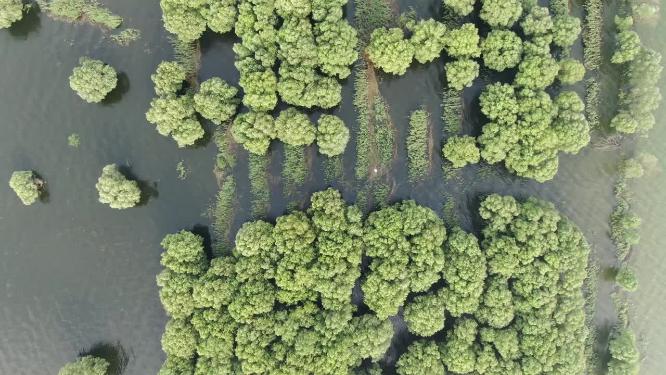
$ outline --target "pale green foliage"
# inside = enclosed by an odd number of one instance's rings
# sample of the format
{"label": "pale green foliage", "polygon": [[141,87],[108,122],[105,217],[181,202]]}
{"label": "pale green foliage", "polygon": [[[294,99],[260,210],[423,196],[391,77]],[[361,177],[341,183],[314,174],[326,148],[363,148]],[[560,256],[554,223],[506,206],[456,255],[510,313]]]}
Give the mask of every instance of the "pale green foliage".
{"label": "pale green foliage", "polygon": [[47,12],[50,16],[70,22],[84,21],[100,25],[107,28],[114,29],[120,26],[122,22],[122,18],[99,5],[97,1],[93,0],[46,0],[38,2],[42,11]]}
{"label": "pale green foliage", "polygon": [[532,89],[544,89],[552,84],[559,73],[560,67],[556,60],[548,56],[527,56],[519,65],[519,70],[515,80],[516,85]]}
{"label": "pale green foliage", "polygon": [[406,352],[401,355],[396,365],[396,370],[399,375],[441,375],[445,373],[444,366],[440,357],[440,353],[437,345],[432,341],[416,341],[409,345]]}
{"label": "pale green foliage", "polygon": [[40,194],[40,185],[33,171],[14,171],[9,181],[9,185],[19,198],[24,205],[31,205],[36,202]]}
{"label": "pale green foliage", "polygon": [[[481,303],[475,315],[479,322],[494,328],[503,328],[509,325],[515,317],[512,293],[507,281],[501,276],[488,278],[486,282],[486,287],[481,299]],[[497,262],[493,262],[490,266],[490,272],[501,270],[501,264]],[[515,248],[515,244],[513,244],[507,239],[509,246],[513,245],[512,249]]]}
{"label": "pale green foliage", "polygon": [[474,235],[466,233],[459,228],[454,228],[447,241],[445,253],[445,265],[443,271],[444,278],[448,284],[443,292],[445,307],[452,316],[457,317],[475,312],[479,306],[486,275],[486,269],[485,258],[479,247],[478,241]]}
{"label": "pale green foliage", "polygon": [[460,16],[467,16],[472,12],[474,8],[475,0],[443,0],[444,5],[448,7]]}
{"label": "pale green foliage", "polygon": [[480,38],[478,33],[478,29],[473,23],[466,23],[460,27],[449,31],[445,41],[445,48],[448,55],[452,57],[465,58],[479,57],[481,53],[481,50],[479,46]]}
{"label": "pale green foliage", "polygon": [[483,0],[483,3],[479,17],[492,27],[495,28],[511,28],[520,17],[523,11],[523,8],[520,0]]}
{"label": "pale green foliage", "polygon": [[479,162],[480,158],[480,153],[478,147],[477,147],[475,138],[470,136],[452,136],[447,141],[443,148],[443,154],[446,159],[451,162],[454,168],[461,168],[469,164],[474,164]]}
{"label": "pale green foliage", "polygon": [[94,60],[83,56],[79,61],[79,66],[74,68],[69,80],[70,87],[84,100],[89,103],[99,103],[117,86],[117,73],[112,67],[98,60]]}
{"label": "pale green foliage", "polygon": [[278,15],[284,18],[306,18],[312,11],[312,6],[310,0],[275,0],[275,10]]}
{"label": "pale green foliage", "polygon": [[557,115],[553,121],[552,126],[558,137],[560,150],[572,154],[576,154],[585,146],[590,142],[590,126],[584,114],[585,108],[585,104],[575,91],[564,91],[559,94],[554,103],[557,108]]}
{"label": "pale green foliage", "polygon": [[635,334],[628,328],[623,329],[619,328],[614,332],[609,343],[609,350],[611,355],[611,359],[608,363],[608,375],[639,375],[639,359],[640,355],[638,351]]}
{"label": "pale green foliage", "polygon": [[634,30],[625,30],[627,31],[622,31],[617,34],[617,47],[610,61],[615,64],[622,64],[633,60],[639,53],[642,47],[639,35]]}
{"label": "pale green foliage", "polygon": [[162,348],[167,355],[188,359],[194,357],[197,343],[196,332],[193,326],[188,320],[180,319],[171,319],[167,324],[161,339]]}
{"label": "pale green foliage", "polygon": [[237,17],[236,0],[208,0],[209,7],[206,13],[207,25],[213,31],[222,34],[226,33],[232,30],[234,26]]}
{"label": "pale green foliage", "polygon": [[513,86],[506,84],[498,83],[494,83],[487,86],[480,96],[480,104],[482,113],[492,121],[502,124],[511,124],[516,122],[519,110],[515,90]]}
{"label": "pale green foliage", "polygon": [[166,235],[160,244],[165,250],[161,255],[160,263],[167,269],[178,274],[186,274],[196,276],[202,274],[207,266],[206,256],[203,247],[203,238],[191,232],[183,230],[183,231],[173,234]]}
{"label": "pale green foliage", "polygon": [[442,354],[442,359],[448,371],[461,374],[471,373],[474,369],[476,360],[476,354],[474,350],[474,344],[477,333],[478,325],[473,319],[467,318],[463,318],[456,321],[455,325],[452,330],[448,332],[445,342],[441,345],[440,350]]}
{"label": "pale green foliage", "polygon": [[335,21],[326,21],[315,24],[315,39],[317,46],[317,55],[318,63],[322,72],[330,76],[336,76],[341,79],[347,78],[351,73],[350,66],[358,59],[358,52],[356,48],[358,43],[357,31],[344,19],[340,19]]}
{"label": "pale green foliage", "polygon": [[194,374],[194,365],[191,359],[182,358],[174,356],[167,356],[167,358],[160,369],[157,375],[190,375]]}
{"label": "pale green foliage", "polygon": [[154,98],[151,102],[151,107],[146,114],[147,121],[155,125],[158,132],[164,136],[171,136],[177,143],[179,147],[184,147],[192,145],[204,135],[204,130],[195,116],[194,101],[191,95],[187,95],[179,97],[170,96]]}
{"label": "pale green foliage", "polygon": [[467,87],[471,87],[474,81],[479,76],[479,64],[475,61],[471,59],[459,59],[445,64],[445,69],[448,87],[457,90],[461,90]]}
{"label": "pale green foliage", "polygon": [[199,90],[193,97],[195,110],[207,119],[218,125],[228,122],[235,114],[240,101],[237,97],[238,89],[230,85],[220,78],[215,77],[201,83]]}
{"label": "pale green foliage", "polygon": [[155,73],[151,75],[151,79],[154,83],[155,91],[158,96],[165,96],[176,95],[176,93],[182,89],[183,81],[186,81],[186,72],[183,66],[177,62],[167,61],[163,61],[158,66]]}
{"label": "pale green foliage", "polygon": [[624,111],[620,111],[616,116],[614,116],[610,123],[610,127],[621,133],[632,134],[636,132],[638,128],[638,123],[636,119],[628,112]]}
{"label": "pale green foliage", "polygon": [[24,7],[22,0],[0,0],[0,29],[9,28],[13,23],[18,21],[22,19],[23,15]]}
{"label": "pale green foliage", "polygon": [[314,68],[304,67],[296,67],[285,65],[280,65],[280,79],[277,88],[283,101],[290,104],[302,107],[311,108],[315,106],[323,108],[331,108],[337,106],[342,100],[341,94],[342,86],[335,78],[321,75]]}
{"label": "pale green foliage", "polygon": [[553,37],[552,34],[543,34],[545,35],[540,35],[527,39],[523,43],[523,52],[525,57],[540,56],[545,58],[547,57],[551,57],[551,45],[553,41]]}
{"label": "pale green foliage", "polygon": [[248,151],[258,155],[264,155],[268,150],[271,140],[277,137],[273,118],[269,114],[256,112],[250,112],[238,115],[234,121],[232,128],[232,134],[235,141],[243,146]]}
{"label": "pale green foliage", "polygon": [[640,160],[632,158],[623,161],[619,168],[621,175],[624,179],[633,179],[642,177],[644,174],[644,169],[642,164]]}
{"label": "pale green foliage", "polygon": [[553,44],[562,48],[568,48],[572,46],[578,38],[581,32],[581,22],[579,18],[566,15],[559,15],[554,17],[553,22]]}
{"label": "pale green foliage", "polygon": [[163,15],[164,26],[168,31],[177,35],[179,39],[186,42],[190,42],[200,38],[207,26],[212,30],[219,33],[225,33],[232,30],[237,14],[235,0],[159,0]]}
{"label": "pale green foliage", "polygon": [[252,72],[241,76],[239,84],[244,89],[243,104],[255,111],[269,111],[273,109],[277,103],[277,97],[276,93],[277,87],[277,80],[274,73],[267,69],[266,71]]}
{"label": "pale green foliage", "polygon": [[297,67],[314,67],[318,61],[317,52],[311,22],[306,18],[286,18],[277,33],[278,51],[278,57],[282,64]]}
{"label": "pale green foliage", "polygon": [[626,291],[633,292],[637,290],[639,285],[637,276],[635,272],[632,268],[626,266],[622,266],[616,273],[615,280],[620,287]]}
{"label": "pale green foliage", "polygon": [[423,337],[428,337],[433,335],[444,328],[445,316],[445,311],[444,300],[440,293],[430,293],[428,294],[415,297],[412,301],[406,304],[404,311],[404,319],[410,332]]}
{"label": "pale green foliage", "polygon": [[399,75],[403,75],[411,63],[414,56],[415,48],[409,41],[405,39],[402,29],[398,28],[393,28],[389,29],[383,28],[379,28],[372,32],[370,43],[367,49],[368,56],[375,66],[388,73]]}
{"label": "pale green foliage", "polygon": [[292,107],[281,112],[279,116],[275,119],[274,126],[277,138],[281,141],[292,146],[303,146],[312,144],[314,142],[316,135],[316,129],[310,120],[307,114],[303,113]]}
{"label": "pale green foliage", "polygon": [[105,359],[88,355],[80,358],[73,362],[67,364],[59,370],[58,375],[106,375],[110,364],[106,359]]}
{"label": "pale green foliage", "polygon": [[564,84],[573,84],[581,81],[584,77],[586,71],[584,65],[579,61],[571,58],[567,58],[562,60],[559,62],[560,68],[558,76],[559,81]]}
{"label": "pale green foliage", "polygon": [[129,180],[120,172],[115,164],[111,164],[104,167],[96,185],[99,195],[99,202],[106,204],[115,209],[124,209],[133,207],[141,200],[141,191],[136,181]]}
{"label": "pale green foliage", "polygon": [[365,297],[364,303],[382,319],[396,314],[410,292],[423,292],[440,279],[440,272],[444,266],[444,259],[442,244],[446,237],[446,231],[442,221],[432,210],[419,206],[413,201],[407,201],[370,214],[367,220],[364,237],[367,255],[372,258],[370,266],[371,270],[362,284]]}
{"label": "pale green foliage", "polygon": [[336,116],[330,115],[322,115],[318,120],[316,140],[321,154],[331,157],[343,154],[349,140],[350,134],[349,130],[345,125],[342,119]]}
{"label": "pale green foliage", "polygon": [[529,11],[529,12],[520,23],[524,33],[529,36],[537,36],[550,33],[553,28],[553,21],[550,15],[548,8],[539,6],[534,6]]}
{"label": "pale green foliage", "polygon": [[410,41],[414,48],[414,58],[419,62],[424,64],[432,61],[439,57],[444,46],[447,35],[446,36],[447,29],[445,25],[432,19],[418,21],[409,27],[413,34],[410,39]]}
{"label": "pale green foliage", "polygon": [[484,65],[492,69],[500,72],[510,68],[514,68],[521,60],[523,48],[522,47],[522,41],[518,35],[514,32],[509,30],[493,30],[488,33],[488,37],[481,42],[481,48],[483,57]]}

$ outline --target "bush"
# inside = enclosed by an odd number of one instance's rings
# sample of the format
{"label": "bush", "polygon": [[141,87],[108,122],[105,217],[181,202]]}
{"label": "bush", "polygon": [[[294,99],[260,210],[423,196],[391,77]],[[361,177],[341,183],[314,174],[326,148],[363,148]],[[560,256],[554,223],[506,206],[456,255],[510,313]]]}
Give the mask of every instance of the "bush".
{"label": "bush", "polygon": [[447,34],[446,36],[447,29],[445,25],[432,19],[422,20],[411,25],[409,25],[412,32],[413,33],[410,39],[410,41],[414,48],[414,58],[420,63],[424,64],[432,61],[439,57],[446,41]]}
{"label": "bush", "polygon": [[475,138],[470,136],[454,136],[449,138],[443,148],[443,154],[445,158],[451,162],[454,168],[461,168],[469,164],[474,164],[479,162],[480,158],[480,153],[478,147],[477,148]]}
{"label": "bush", "polygon": [[480,56],[481,52],[479,45],[480,39],[477,27],[471,23],[466,23],[459,28],[450,30],[445,41],[445,48],[449,56],[460,58],[475,58]]}
{"label": "bush", "polygon": [[370,43],[367,49],[368,56],[375,66],[388,73],[399,75],[403,75],[412,62],[415,50],[414,46],[405,38],[402,30],[398,28],[387,29],[381,28],[372,32]]}
{"label": "bush", "polygon": [[569,85],[579,82],[583,79],[586,71],[584,65],[580,61],[573,59],[567,58],[569,59],[564,59],[559,62],[560,69],[559,71],[558,78],[561,83]]}
{"label": "bush", "polygon": [[492,27],[495,28],[511,28],[520,17],[523,11],[523,8],[520,0],[483,0],[483,3],[479,17]]}
{"label": "bush", "polygon": [[316,138],[320,153],[329,157],[331,157],[343,154],[348,143],[350,134],[349,130],[345,125],[342,119],[336,116],[330,115],[323,115],[318,119],[317,134]]}
{"label": "bush", "polygon": [[99,103],[117,86],[117,72],[110,66],[105,64],[101,61],[91,59],[83,56],[79,61],[79,66],[74,69],[69,79],[70,87],[84,100],[89,103]]}
{"label": "bush", "polygon": [[91,0],[46,0],[39,3],[41,8],[53,17],[63,19],[69,22],[74,22],[82,20],[97,24],[112,29],[118,28],[122,23],[121,17],[98,5],[97,1]]}
{"label": "bush", "polygon": [[487,38],[481,42],[481,47],[484,64],[489,68],[500,72],[518,65],[521,60],[523,50],[522,45],[522,41],[518,35],[514,32],[509,30],[493,30],[488,33]]}
{"label": "bush", "polygon": [[58,375],[106,375],[110,364],[106,359],[92,356],[84,356],[73,362],[67,364],[59,370]]}
{"label": "bush", "polygon": [[9,181],[9,186],[12,188],[24,205],[31,205],[36,202],[39,197],[43,182],[35,176],[34,172],[30,171],[14,171]]}
{"label": "bush", "polygon": [[615,280],[620,287],[626,291],[631,292],[635,292],[639,286],[637,277],[635,271],[629,267],[623,266],[616,272]]}
{"label": "bush", "polygon": [[182,65],[176,62],[166,61],[162,61],[158,66],[155,73],[150,76],[154,84],[155,91],[158,96],[167,96],[176,95],[182,88],[183,83],[187,77],[185,69]]}
{"label": "bush", "polygon": [[466,87],[471,87],[474,81],[479,76],[479,65],[476,61],[469,59],[461,59],[446,63],[445,67],[447,82],[448,80],[448,87],[457,90],[461,90]]}
{"label": "bush", "polygon": [[149,123],[155,124],[158,132],[164,136],[171,136],[177,143],[179,147],[184,147],[192,145],[204,136],[204,130],[195,115],[194,102],[193,98],[189,95],[179,97],[171,96],[157,98],[151,101],[151,107],[146,114],[146,118]]}
{"label": "bush", "polygon": [[316,129],[306,114],[300,112],[294,108],[288,108],[280,113],[274,123],[277,138],[281,141],[292,146],[304,146],[312,144],[314,142],[316,135]]}
{"label": "bush", "polygon": [[99,195],[99,201],[104,204],[108,204],[111,208],[118,209],[124,209],[133,207],[138,204],[141,198],[141,191],[136,181],[132,181],[128,179],[120,172],[115,164],[111,164],[104,167],[96,185]]}
{"label": "bush", "polygon": [[22,19],[23,15],[24,7],[22,0],[0,0],[0,29],[9,28],[13,23],[18,21]]}
{"label": "bush", "polygon": [[232,135],[235,141],[240,144],[248,151],[258,155],[264,155],[268,150],[271,140],[277,137],[273,118],[267,113],[249,112],[238,115],[234,121],[232,128]]}
{"label": "bush", "polygon": [[225,123],[232,119],[235,114],[240,101],[237,97],[238,89],[228,84],[220,78],[215,77],[201,83],[199,90],[193,97],[195,110],[205,118],[218,125]]}

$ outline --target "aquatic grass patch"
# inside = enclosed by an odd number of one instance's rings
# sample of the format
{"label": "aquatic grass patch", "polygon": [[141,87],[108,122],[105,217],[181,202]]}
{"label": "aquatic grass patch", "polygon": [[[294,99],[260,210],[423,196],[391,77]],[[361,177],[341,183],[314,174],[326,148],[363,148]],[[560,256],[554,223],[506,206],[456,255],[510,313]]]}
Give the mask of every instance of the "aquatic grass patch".
{"label": "aquatic grass patch", "polygon": [[462,99],[462,91],[449,88],[445,88],[443,92],[442,105],[442,119],[444,123],[444,130],[450,134],[457,134],[461,132],[462,128],[462,118],[463,114]]}
{"label": "aquatic grass patch", "polygon": [[324,174],[326,183],[330,185],[334,182],[342,179],[344,175],[344,161],[342,155],[326,158],[324,161]]}
{"label": "aquatic grass patch", "polygon": [[600,66],[602,57],[601,53],[603,21],[602,14],[602,10],[603,4],[601,0],[585,0],[584,6],[585,14],[582,35],[584,50],[584,63],[588,70],[597,70]]}
{"label": "aquatic grass patch", "polygon": [[61,19],[68,22],[88,22],[92,24],[111,29],[116,29],[122,24],[123,19],[109,10],[100,5],[97,1],[93,0],[38,0],[40,8],[50,16],[57,19]]}
{"label": "aquatic grass patch", "polygon": [[598,81],[594,76],[586,80],[586,84],[585,107],[586,117],[590,125],[590,129],[598,129],[600,125],[599,115],[600,99],[600,86]]}
{"label": "aquatic grass patch", "polygon": [[428,140],[430,121],[430,114],[423,108],[412,112],[410,117],[409,126],[409,132],[406,143],[408,162],[408,174],[410,182],[414,183],[423,181],[428,174],[430,169],[430,162]]}
{"label": "aquatic grass patch", "polygon": [[287,196],[296,193],[297,189],[304,184],[309,172],[308,164],[306,158],[306,148],[301,146],[292,146],[285,144],[284,151],[284,156],[282,168],[282,173],[284,192]]}
{"label": "aquatic grass patch", "polygon": [[249,153],[248,165],[250,184],[250,191],[252,195],[251,206],[252,217],[261,217],[266,215],[270,206],[270,193],[268,179],[268,168],[269,158],[266,156]]}
{"label": "aquatic grass patch", "polygon": [[128,28],[116,34],[111,35],[110,38],[112,41],[120,46],[128,46],[133,42],[139,40],[141,37],[141,30],[133,28]]}
{"label": "aquatic grass patch", "polygon": [[237,194],[236,181],[234,176],[230,174],[226,176],[219,189],[212,210],[213,226],[213,232],[216,239],[217,246],[215,248],[215,253],[220,254],[225,253],[231,250],[232,242],[229,237],[234,216],[237,209]]}
{"label": "aquatic grass patch", "polygon": [[365,45],[369,41],[372,31],[381,27],[390,27],[395,24],[394,16],[388,0],[355,0],[355,28],[357,29],[361,43]]}
{"label": "aquatic grass patch", "polygon": [[354,89],[354,98],[353,103],[357,113],[357,118],[358,128],[356,136],[356,157],[355,174],[357,179],[362,179],[367,177],[369,166],[369,158],[370,146],[369,139],[370,111],[368,107],[368,84],[367,69],[364,63],[358,63],[355,70]]}

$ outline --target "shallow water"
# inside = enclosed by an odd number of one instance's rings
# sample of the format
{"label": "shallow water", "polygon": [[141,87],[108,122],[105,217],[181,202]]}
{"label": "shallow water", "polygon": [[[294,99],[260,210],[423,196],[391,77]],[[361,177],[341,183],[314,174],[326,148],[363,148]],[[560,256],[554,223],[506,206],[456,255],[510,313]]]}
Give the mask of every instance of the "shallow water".
{"label": "shallow water", "polygon": [[[186,228],[205,234],[210,221],[205,213],[218,189],[212,172],[216,150],[211,142],[194,149],[179,150],[173,141],[159,135],[143,116],[154,93],[149,77],[158,63],[171,57],[173,53],[162,25],[158,2],[106,1],[110,9],[124,17],[126,26],[142,29],[142,38],[128,47],[116,47],[95,27],[54,22],[41,13],[0,34],[0,50],[4,60],[0,70],[0,87],[4,90],[0,102],[0,178],[7,180],[13,169],[34,169],[48,181],[49,202],[24,208],[5,183],[0,184],[0,280],[5,289],[0,296],[0,373],[53,374],[62,364],[100,343],[119,346],[129,356],[124,374],[155,374],[164,358],[159,341],[166,319],[159,302],[155,278],[159,270],[160,239],[167,233]],[[452,197],[461,226],[470,231],[478,230],[476,211],[481,195],[496,192],[523,198],[532,195],[551,201],[582,229],[604,268],[615,265],[615,250],[608,236],[608,220],[614,204],[612,189],[620,150],[604,151],[588,147],[578,155],[561,155],[559,173],[553,181],[541,184],[511,176],[499,166],[468,166],[455,178],[444,181],[439,158],[435,158],[432,178],[414,187],[406,181],[405,140],[410,112],[424,105],[432,115],[435,139],[441,139],[441,95],[443,83],[443,60],[427,65],[415,65],[404,77],[396,78],[380,74],[380,87],[396,127],[397,156],[390,175],[394,190],[391,201],[410,198],[441,212],[447,196]],[[635,206],[644,219],[643,240],[631,260],[638,266],[641,288],[632,298],[636,318],[632,320],[646,346],[643,374],[658,374],[665,363],[662,354],[666,349],[666,323],[661,312],[666,276],[661,235],[664,228],[666,194],[663,190],[664,173],[636,182]],[[82,54],[105,60],[121,72],[122,87],[103,105],[84,104],[68,87],[68,76]],[[94,186],[103,166],[109,163],[125,166],[154,193],[142,207],[120,212],[99,204]],[[207,33],[202,42],[201,81],[217,75],[236,85],[239,75],[233,65],[232,37]],[[281,146],[271,148],[269,219],[284,213],[290,203],[282,195],[280,176]],[[481,82],[463,93],[466,115],[463,130],[470,134],[479,134],[478,98]],[[615,311],[608,298],[613,282],[602,278],[597,322],[602,334],[615,322]],[[243,208],[236,218],[237,224],[250,218],[246,152],[240,151],[238,168],[239,200]],[[354,184],[353,138],[344,161],[344,179],[333,183],[352,201],[359,187]],[[666,111],[662,105],[660,125],[638,147],[650,149],[666,161],[664,118]],[[419,17],[430,17],[439,13],[439,0],[398,0],[401,11],[413,6]],[[353,81],[344,82],[342,106],[333,111],[354,128]],[[300,190],[304,202],[309,193],[325,187],[321,157],[316,156],[307,184]],[[666,52],[663,21],[656,29],[647,29],[640,34],[654,47]],[[392,362],[410,338],[401,330],[388,362]],[[191,173],[187,179],[179,181],[175,165],[182,160]],[[82,146],[73,149],[67,145],[67,135],[79,133]],[[603,72],[611,87],[616,72]]]}

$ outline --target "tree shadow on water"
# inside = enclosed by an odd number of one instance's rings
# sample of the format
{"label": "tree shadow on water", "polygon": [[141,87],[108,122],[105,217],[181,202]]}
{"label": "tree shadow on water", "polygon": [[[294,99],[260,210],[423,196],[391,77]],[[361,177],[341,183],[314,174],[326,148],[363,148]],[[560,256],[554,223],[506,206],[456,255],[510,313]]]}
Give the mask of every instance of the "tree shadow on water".
{"label": "tree shadow on water", "polygon": [[110,365],[107,371],[106,375],[119,375],[123,373],[128,364],[130,359],[128,354],[119,342],[113,343],[101,342],[94,345],[88,349],[81,352],[79,356],[93,356],[107,360]]}
{"label": "tree shadow on water", "polygon": [[199,224],[195,224],[192,229],[192,233],[199,235],[203,238],[203,243],[206,254],[210,260],[213,258],[212,243],[210,231],[209,227],[205,225]]}
{"label": "tree shadow on water", "polygon": [[157,187],[157,182],[139,179],[131,170],[130,166],[126,166],[118,166],[118,170],[127,178],[131,180],[136,181],[141,191],[141,198],[139,202],[135,207],[143,206],[147,205],[151,199],[156,199],[160,196]]}
{"label": "tree shadow on water", "polygon": [[29,9],[25,11],[22,19],[16,22],[9,28],[9,32],[12,37],[19,39],[24,40],[28,38],[29,34],[38,32],[41,27],[41,20],[39,16],[40,12],[39,6],[36,3],[31,5]]}
{"label": "tree shadow on water", "polygon": [[119,72],[117,76],[118,79],[116,87],[106,96],[102,103],[104,105],[109,105],[114,104],[118,102],[122,99],[122,96],[128,92],[130,88],[130,82],[129,78],[125,72]]}

